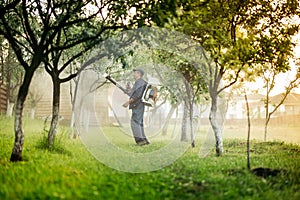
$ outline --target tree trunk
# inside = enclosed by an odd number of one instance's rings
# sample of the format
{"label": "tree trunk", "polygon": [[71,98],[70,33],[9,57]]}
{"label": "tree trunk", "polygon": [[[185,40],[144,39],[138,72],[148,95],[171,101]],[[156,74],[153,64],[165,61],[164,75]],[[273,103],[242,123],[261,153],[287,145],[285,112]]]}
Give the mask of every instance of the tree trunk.
{"label": "tree trunk", "polygon": [[247,95],[245,91],[245,100],[246,104],[247,116],[248,127],[247,138],[247,169],[250,170],[251,170],[250,149],[250,133],[251,129],[249,128],[251,128],[250,113],[249,105]]}
{"label": "tree trunk", "polygon": [[181,141],[186,141],[188,140],[187,135],[188,118],[188,110],[186,106],[185,105],[184,103],[183,117],[182,120],[181,135]]}
{"label": "tree trunk", "polygon": [[212,100],[211,104],[211,108],[209,117],[210,123],[214,132],[215,136],[216,144],[216,154],[217,156],[221,156],[223,153],[223,144],[222,135],[221,135],[219,126],[217,122],[217,94],[215,95],[211,95],[211,100]]}
{"label": "tree trunk", "polygon": [[190,124],[191,140],[191,146],[194,147],[195,147],[194,134],[193,118],[194,112],[193,114],[194,110],[193,107],[193,103],[191,103],[190,108],[189,114]]}
{"label": "tree trunk", "polygon": [[187,114],[186,115],[190,116],[189,117],[190,137],[191,135],[191,146],[194,147],[195,147],[194,137],[193,114],[194,116],[193,110],[193,106],[194,98],[192,94],[191,87],[187,79],[184,80],[187,95],[184,101],[186,110],[187,110]]}
{"label": "tree trunk", "polygon": [[35,108],[31,108],[30,114],[30,118],[33,119],[35,119]]}
{"label": "tree trunk", "polygon": [[12,117],[13,109],[15,104],[9,101],[9,98],[7,101],[7,105],[6,116],[8,117]]}
{"label": "tree trunk", "polygon": [[77,79],[75,79],[75,87],[73,96],[72,94],[72,82],[70,82],[70,94],[71,98],[72,112],[71,120],[70,125],[69,139],[71,139],[73,134],[73,136],[74,140],[77,136],[77,134],[78,133],[74,132],[75,116],[75,106],[78,90],[78,86],[80,78],[80,74],[79,74]]}
{"label": "tree trunk", "polygon": [[268,141],[267,140],[267,138],[268,124],[270,119],[269,114],[269,84],[267,81],[267,92],[266,96],[265,111],[266,111],[265,116],[265,123],[264,138],[264,142]]}
{"label": "tree trunk", "polygon": [[77,135],[75,131],[74,130],[75,116],[75,112],[72,108],[72,112],[70,126],[70,130],[68,138],[71,139],[73,138],[74,139],[78,138],[77,137]]}
{"label": "tree trunk", "polygon": [[268,141],[267,140],[268,124],[270,120],[270,117],[267,117],[265,123],[264,136],[264,142]]}
{"label": "tree trunk", "polygon": [[173,115],[175,111],[178,106],[178,104],[173,104],[167,116],[164,124],[162,130],[162,135],[165,136],[167,135],[168,128],[170,120]]}
{"label": "tree trunk", "polygon": [[48,135],[48,147],[50,147],[54,145],[55,140],[55,136],[56,134],[59,121],[59,116],[60,98],[60,84],[61,84],[58,78],[54,77],[52,77],[53,87],[53,97],[52,114],[52,118],[50,127]]}
{"label": "tree trunk", "polygon": [[15,138],[14,145],[10,159],[12,162],[21,161],[22,161],[22,153],[24,141],[24,133],[22,125],[22,116],[24,105],[29,88],[33,75],[33,71],[27,70],[25,73],[22,85],[20,86],[17,98],[16,104],[15,115],[14,126]]}

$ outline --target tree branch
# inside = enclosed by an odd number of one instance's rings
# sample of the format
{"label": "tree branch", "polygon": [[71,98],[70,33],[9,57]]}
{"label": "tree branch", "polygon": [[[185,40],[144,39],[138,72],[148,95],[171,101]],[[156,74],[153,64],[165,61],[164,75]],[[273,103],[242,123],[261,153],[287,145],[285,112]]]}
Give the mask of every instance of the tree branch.
{"label": "tree branch", "polygon": [[217,93],[218,94],[219,94],[226,89],[230,87],[236,83],[239,77],[239,75],[242,69],[242,67],[240,67],[237,72],[235,77],[233,81],[219,90]]}
{"label": "tree branch", "polygon": [[26,71],[29,67],[29,66],[25,61],[23,57],[23,55],[20,47],[17,43],[17,40],[14,38],[10,28],[5,19],[3,15],[1,15],[1,20],[5,29],[5,31],[3,31],[1,30],[2,33],[9,42],[10,42],[13,49],[18,60],[25,70]]}
{"label": "tree branch", "polygon": [[64,63],[62,67],[58,70],[59,73],[63,72],[68,65],[75,60],[84,54],[86,51],[80,51],[80,52],[73,56],[66,62]]}
{"label": "tree branch", "polygon": [[286,92],[284,93],[282,98],[281,100],[269,114],[269,118],[270,118],[272,114],[276,112],[279,107],[283,104],[287,97],[289,95],[293,88],[298,87],[300,84],[300,82],[296,83],[296,82],[300,80],[299,79],[297,76],[295,80],[294,78],[294,80],[290,82],[289,86],[286,88]]}
{"label": "tree branch", "polygon": [[71,74],[67,77],[62,79],[58,79],[60,80],[60,84],[61,83],[67,82],[74,78],[78,75],[78,72]]}
{"label": "tree branch", "polygon": [[28,34],[30,38],[30,40],[32,43],[33,50],[34,49],[36,49],[38,45],[37,40],[33,31],[31,28],[29,20],[29,13],[27,11],[26,4],[26,0],[22,0],[22,6],[23,16],[25,24],[25,29]]}

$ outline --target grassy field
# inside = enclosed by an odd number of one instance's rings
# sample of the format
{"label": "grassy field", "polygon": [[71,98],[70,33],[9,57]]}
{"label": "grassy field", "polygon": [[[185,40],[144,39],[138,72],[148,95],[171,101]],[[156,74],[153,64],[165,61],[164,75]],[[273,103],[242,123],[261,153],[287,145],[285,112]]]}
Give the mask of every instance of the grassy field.
{"label": "grassy field", "polygon": [[[43,125],[41,121],[24,120],[25,138],[24,161],[17,163],[8,162],[13,142],[13,123],[11,119],[0,117],[0,199],[134,199],[237,199],[300,199],[300,146],[286,144],[282,142],[273,142],[263,143],[259,141],[252,141],[252,167],[266,167],[274,169],[281,169],[282,173],[274,177],[260,178],[246,170],[246,161],[245,144],[243,140],[230,139],[226,140],[224,145],[225,153],[223,157],[215,157],[213,153],[205,158],[199,158],[199,146],[189,149],[183,156],[170,166],[154,172],[136,174],[117,171],[102,164],[93,157],[79,140],[67,140],[68,129],[61,128],[58,135],[58,147],[52,151],[41,148],[41,143]],[[129,143],[131,151],[140,151],[141,147],[136,147]],[[152,143],[146,150],[150,151],[158,147]]]}

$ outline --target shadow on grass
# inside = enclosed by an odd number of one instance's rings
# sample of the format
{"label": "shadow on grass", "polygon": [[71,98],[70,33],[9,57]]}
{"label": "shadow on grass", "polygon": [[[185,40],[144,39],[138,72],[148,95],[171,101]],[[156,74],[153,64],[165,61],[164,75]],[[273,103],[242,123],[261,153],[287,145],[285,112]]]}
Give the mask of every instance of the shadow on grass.
{"label": "shadow on grass", "polygon": [[277,169],[265,168],[260,167],[256,168],[253,169],[249,170],[248,170],[245,168],[238,169],[234,169],[226,170],[226,172],[225,173],[230,176],[243,175],[250,172],[252,174],[258,177],[264,178],[275,177],[280,176],[278,175],[286,174],[286,170],[282,169]]}
{"label": "shadow on grass", "polygon": [[260,168],[255,168],[250,170],[253,174],[259,177],[267,178],[270,177],[275,177],[286,172],[286,170],[278,169],[265,168],[259,167]]}

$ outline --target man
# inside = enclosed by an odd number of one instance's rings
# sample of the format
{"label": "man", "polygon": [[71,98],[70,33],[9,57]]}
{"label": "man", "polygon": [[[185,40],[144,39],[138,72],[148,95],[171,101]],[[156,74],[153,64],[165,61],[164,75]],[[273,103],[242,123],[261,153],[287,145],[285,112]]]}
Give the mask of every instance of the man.
{"label": "man", "polygon": [[143,78],[145,72],[141,69],[134,69],[134,74],[135,82],[131,90],[131,94],[128,102],[124,103],[123,106],[127,108],[129,104],[129,109],[133,110],[132,111],[131,124],[131,128],[134,136],[135,142],[136,140],[137,145],[141,146],[149,144],[149,142],[146,137],[144,131],[144,126],[143,122],[144,112],[145,106],[141,99],[147,83]]}

